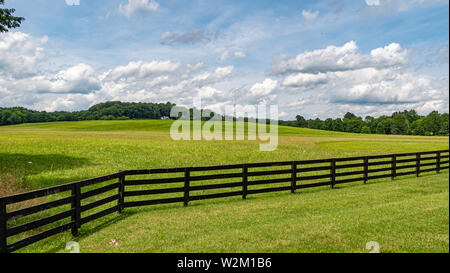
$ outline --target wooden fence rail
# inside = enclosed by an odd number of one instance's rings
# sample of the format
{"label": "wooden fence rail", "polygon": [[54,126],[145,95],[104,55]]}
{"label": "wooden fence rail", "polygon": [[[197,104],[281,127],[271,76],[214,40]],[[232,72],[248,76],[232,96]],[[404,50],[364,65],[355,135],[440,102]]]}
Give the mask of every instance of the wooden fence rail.
{"label": "wooden fence rail", "polygon": [[[122,212],[123,208],[181,202],[186,206],[193,201],[234,196],[240,196],[244,199],[251,194],[285,191],[293,193],[297,190],[311,187],[326,186],[333,188],[339,184],[362,181],[366,183],[371,180],[409,175],[420,176],[421,173],[430,172],[438,173],[442,170],[449,169],[449,150],[340,158],[277,162],[255,163],[214,166],[159,169],[133,170],[120,171],[116,173],[99,177],[48,188],[0,198],[0,253],[12,252],[46,238],[70,229],[73,236],[77,236],[82,225],[115,212]],[[10,227],[8,223],[37,213],[64,206],[70,205],[69,209],[25,223]],[[7,210],[7,206],[12,204],[53,195],[57,199],[11,211]],[[8,244],[8,238],[21,234],[25,237],[29,231],[39,229],[50,224],[56,224],[65,219],[69,219],[64,223]],[[142,179],[132,179],[137,175],[178,174],[178,177]],[[178,197],[137,200],[126,200],[135,197],[142,197],[178,193]],[[195,185],[195,182],[218,180],[222,179],[238,179],[240,181]],[[129,188],[144,185],[167,185],[162,188],[129,190]],[[228,189],[228,191],[203,194],[195,194],[202,190]],[[226,173],[201,175],[195,173],[231,170],[231,173]],[[286,185],[270,187],[254,188],[258,185],[274,185],[282,183]],[[94,189],[91,186],[106,182],[111,182]],[[282,169],[260,170],[260,168],[285,167]],[[108,204],[109,208],[98,211],[99,207]],[[64,193],[69,195],[61,198],[55,195]],[[272,178],[280,175],[287,175],[280,178]],[[90,215],[82,216],[93,209]],[[84,205],[82,201],[88,201],[95,199]],[[99,196],[109,193],[107,197]],[[178,186],[167,187],[174,184]]]}

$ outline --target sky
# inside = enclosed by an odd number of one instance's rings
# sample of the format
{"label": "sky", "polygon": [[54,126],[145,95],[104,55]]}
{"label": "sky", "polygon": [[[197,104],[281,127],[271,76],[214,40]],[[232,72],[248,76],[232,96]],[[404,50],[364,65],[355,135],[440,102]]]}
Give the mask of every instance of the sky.
{"label": "sky", "polygon": [[435,110],[449,113],[449,2],[436,0],[267,1],[263,0],[233,1],[119,0],[6,0],[5,8],[16,8],[15,16],[26,17],[21,27],[0,35],[0,107],[22,106],[30,109],[50,111],[60,110],[67,111],[84,110],[97,103],[115,100],[126,102],[169,102],[191,107],[194,97],[201,96],[203,107],[222,113],[226,105],[248,105],[261,104],[278,105],[279,118],[285,120],[293,119],[299,114],[307,118],[341,117],[349,111],[361,116],[389,115],[396,111],[414,109],[423,115]]}

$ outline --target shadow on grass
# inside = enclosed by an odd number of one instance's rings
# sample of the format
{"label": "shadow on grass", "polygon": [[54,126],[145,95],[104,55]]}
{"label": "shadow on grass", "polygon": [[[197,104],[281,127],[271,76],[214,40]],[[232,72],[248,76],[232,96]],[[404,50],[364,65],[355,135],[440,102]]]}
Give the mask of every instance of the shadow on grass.
{"label": "shadow on grass", "polygon": [[[57,154],[26,154],[4,153],[0,153],[0,177],[12,177],[14,180],[19,181],[30,175],[34,175],[45,172],[69,169],[73,169],[92,164],[88,159]],[[39,188],[60,184],[68,181],[62,181],[56,177],[53,179],[47,179],[44,181],[38,181]],[[22,187],[27,188],[34,188],[33,186],[22,184]]]}

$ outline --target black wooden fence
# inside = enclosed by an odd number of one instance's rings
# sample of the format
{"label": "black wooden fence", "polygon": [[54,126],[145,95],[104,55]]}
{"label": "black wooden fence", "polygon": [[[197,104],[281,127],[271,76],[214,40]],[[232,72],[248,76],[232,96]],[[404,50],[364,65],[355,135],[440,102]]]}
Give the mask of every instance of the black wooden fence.
{"label": "black wooden fence", "polygon": [[[185,206],[192,201],[241,195],[244,199],[250,194],[284,191],[294,192],[299,189],[322,186],[334,186],[338,184],[361,181],[365,183],[370,180],[408,175],[419,175],[426,172],[438,172],[449,168],[449,150],[340,158],[295,161],[241,164],[214,166],[159,169],[133,170],[121,171],[113,174],[34,191],[0,198],[0,253],[11,252],[71,228],[73,236],[77,236],[79,228],[86,223],[115,212],[121,212],[124,208],[169,203],[182,202]],[[20,218],[70,204],[70,209],[9,228],[8,221],[16,221]],[[12,211],[7,210],[8,205],[54,195],[60,198]],[[128,201],[124,198],[165,194],[179,193],[177,197]],[[238,182],[192,185],[191,182],[223,179],[238,178]],[[36,234],[26,237],[28,232],[70,218],[69,221]],[[163,178],[139,179],[140,175],[177,174],[177,177]],[[129,187],[144,185],[161,185],[165,188],[129,190]],[[226,192],[195,195],[191,193],[208,190],[229,188]],[[6,239],[21,233],[24,238],[9,244]],[[223,171],[225,170],[234,172],[217,174],[195,175],[200,172]],[[110,183],[94,189],[90,186],[110,181]],[[274,187],[255,188],[256,185],[268,185],[279,184]],[[113,205],[108,208],[98,211],[98,207],[107,204]],[[105,198],[99,196],[114,190],[116,192]],[[86,204],[81,203],[88,198],[96,200]],[[86,217],[82,215],[91,210],[95,211]],[[69,195],[63,198],[57,196],[65,192]],[[281,178],[272,178],[278,175],[286,175]],[[182,186],[168,187],[178,183]],[[271,170],[259,170],[262,168],[271,168]],[[283,167],[274,171],[273,167]],[[83,193],[82,188],[88,190]],[[263,176],[272,176],[264,179]]]}

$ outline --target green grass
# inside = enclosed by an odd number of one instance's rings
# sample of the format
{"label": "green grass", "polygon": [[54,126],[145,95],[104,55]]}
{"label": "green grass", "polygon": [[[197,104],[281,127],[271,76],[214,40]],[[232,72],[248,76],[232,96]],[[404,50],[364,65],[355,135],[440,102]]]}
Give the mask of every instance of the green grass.
{"label": "green grass", "polygon": [[[418,179],[414,178],[399,179],[393,182],[382,180],[364,185],[353,183],[331,190],[326,187],[300,191],[296,194],[280,193],[249,196],[248,200],[229,198],[194,202],[185,209],[181,204],[165,205],[126,210],[122,215],[115,214],[83,226],[78,239],[84,252],[365,252],[365,242],[378,241],[383,252],[449,252],[448,172],[438,175],[428,175]],[[169,132],[171,121],[125,121],[96,121],[29,124],[0,127],[0,181],[2,185],[0,195],[51,186],[128,169],[214,165],[253,162],[282,161],[447,149],[449,145],[448,137],[387,136],[350,134],[279,126],[279,148],[272,152],[260,152],[258,141],[175,141],[170,138]],[[23,249],[22,252],[62,252],[66,243],[72,239],[69,231]],[[111,239],[119,240],[119,248],[108,244]]]}

